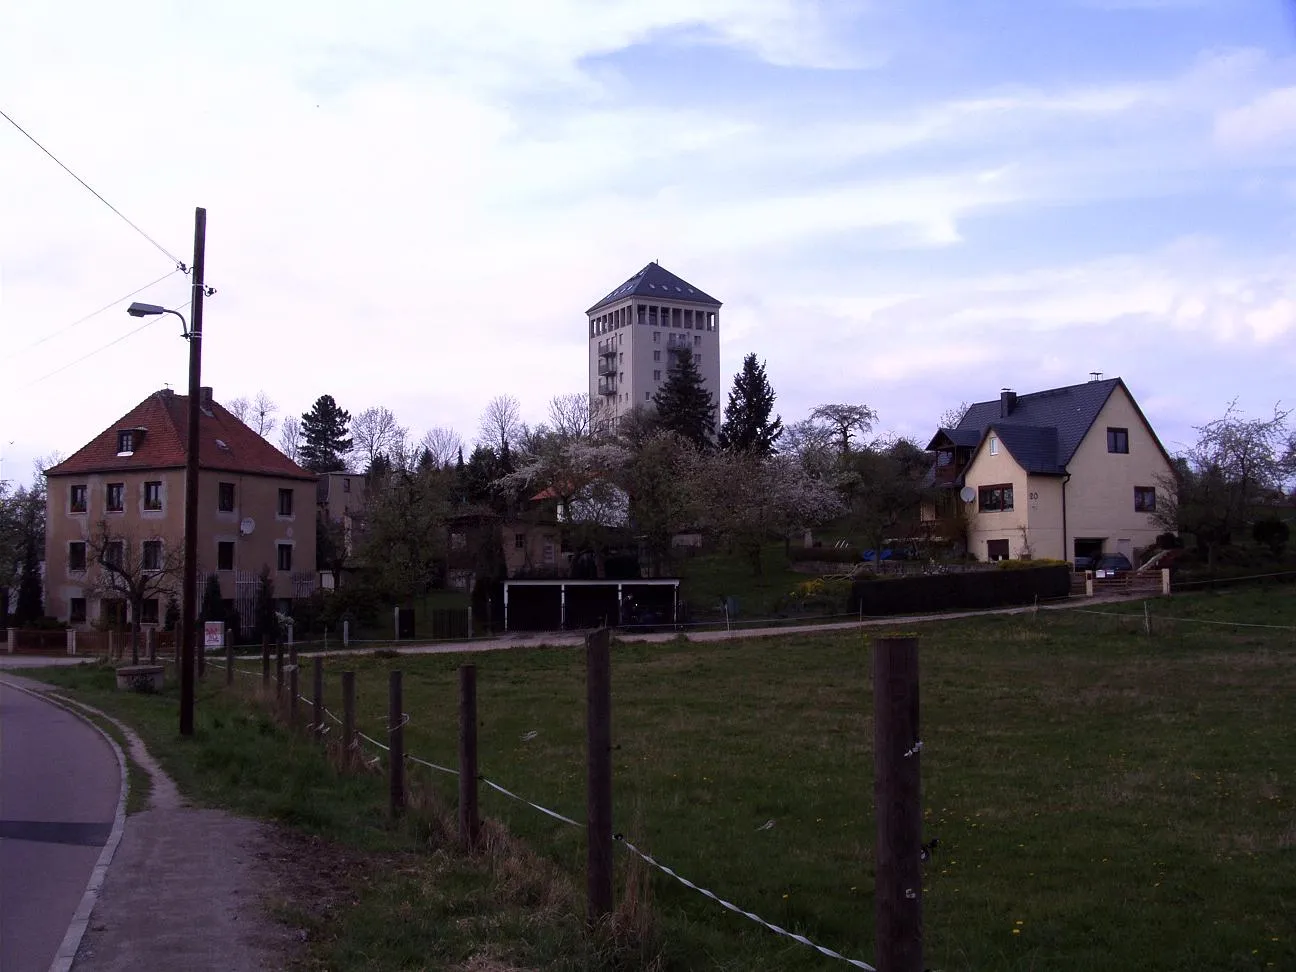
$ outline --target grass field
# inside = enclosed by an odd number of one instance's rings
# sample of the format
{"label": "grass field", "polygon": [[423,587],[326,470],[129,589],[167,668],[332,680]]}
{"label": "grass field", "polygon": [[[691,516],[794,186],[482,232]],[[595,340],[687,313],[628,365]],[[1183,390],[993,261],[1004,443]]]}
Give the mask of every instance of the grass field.
{"label": "grass field", "polygon": [[[937,970],[1293,969],[1296,965],[1296,601],[1288,586],[1151,601],[1152,633],[1145,633],[1142,604],[1102,607],[1116,616],[1054,611],[921,625],[924,834],[941,842],[925,873],[926,965]],[[743,907],[853,957],[872,961],[872,734],[868,644],[858,631],[725,642],[617,646],[613,661],[617,829],[681,873]],[[455,668],[466,659],[478,665],[482,773],[530,799],[580,819],[584,808],[583,659],[580,651],[540,648],[474,655],[329,660],[359,672],[361,725],[374,736],[385,722],[387,670],[404,670],[408,751],[453,766],[455,749]],[[382,829],[380,781],[337,777],[305,745],[233,712],[230,703],[204,697],[199,749],[174,739],[174,700],[112,697],[94,672],[48,672],[138,723],[182,787],[210,801],[282,819],[361,846],[391,847],[395,837]],[[846,967],[768,932],[659,874],[651,880],[656,968],[774,970]],[[320,944],[320,964],[340,968],[415,967],[398,955],[436,954],[462,962],[472,949],[434,922],[411,922],[399,932],[365,917],[368,902],[395,900],[433,917],[456,915],[447,887],[480,904],[481,891],[464,872],[437,887],[402,872],[368,889],[334,941]],[[484,789],[483,808],[580,887],[583,833]],[[611,968],[575,951],[569,915],[546,938],[518,921],[495,924],[498,953],[532,967]],[[422,776],[453,801],[453,780]],[[331,676],[329,705],[338,712],[337,679]],[[285,772],[285,749],[300,766]]]}

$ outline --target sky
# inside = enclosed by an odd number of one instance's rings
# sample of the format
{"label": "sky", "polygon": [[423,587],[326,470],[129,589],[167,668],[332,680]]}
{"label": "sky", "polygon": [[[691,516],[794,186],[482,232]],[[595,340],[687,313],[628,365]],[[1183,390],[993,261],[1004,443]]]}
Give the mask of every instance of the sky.
{"label": "sky", "polygon": [[0,107],[141,230],[135,230],[0,118],[0,478],[28,480],[33,457],[75,450],[157,388],[187,389],[187,348],[174,318],[129,319],[124,295],[140,300],[187,309],[190,279],[171,270],[192,258],[194,207],[208,209],[203,378],[221,402],[265,390],[286,413],[301,414],[323,392],[352,412],[385,405],[414,433],[450,425],[471,443],[488,400],[511,393],[534,424],[554,395],[587,389],[586,308],[653,259],[720,300],[722,373],[732,377],[749,351],[764,359],[785,422],[824,402],[866,403],[879,412],[879,428],[926,441],[949,406],[1085,381],[1091,372],[1123,377],[1171,453],[1232,402],[1256,417],[1291,399],[1296,348],[1296,12],[1287,0],[591,0],[226,2],[198,6],[149,0],[69,3],[0,6]]}

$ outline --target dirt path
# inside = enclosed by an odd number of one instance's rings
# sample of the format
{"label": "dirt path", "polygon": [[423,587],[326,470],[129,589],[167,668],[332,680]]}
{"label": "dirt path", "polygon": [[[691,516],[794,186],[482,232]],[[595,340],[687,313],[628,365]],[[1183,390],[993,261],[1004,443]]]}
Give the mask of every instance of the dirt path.
{"label": "dirt path", "polygon": [[163,969],[182,969],[188,972],[258,972],[283,968],[301,946],[298,934],[269,917],[265,899],[283,885],[279,871],[283,858],[276,828],[218,810],[187,806],[176,788],[131,729],[107,715],[51,692],[50,687],[23,679],[25,684],[114,723],[127,738],[130,755],[153,779],[149,808],[129,817],[72,967],[85,972],[151,972]]}

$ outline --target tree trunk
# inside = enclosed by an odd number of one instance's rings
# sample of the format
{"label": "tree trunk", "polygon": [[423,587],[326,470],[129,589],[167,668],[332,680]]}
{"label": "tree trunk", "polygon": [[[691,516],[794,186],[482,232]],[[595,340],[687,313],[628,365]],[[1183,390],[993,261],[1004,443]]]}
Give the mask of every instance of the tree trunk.
{"label": "tree trunk", "polygon": [[133,602],[131,607],[132,611],[132,623],[131,627],[132,647],[132,665],[139,665],[139,650],[140,622],[139,616],[140,610],[140,604]]}

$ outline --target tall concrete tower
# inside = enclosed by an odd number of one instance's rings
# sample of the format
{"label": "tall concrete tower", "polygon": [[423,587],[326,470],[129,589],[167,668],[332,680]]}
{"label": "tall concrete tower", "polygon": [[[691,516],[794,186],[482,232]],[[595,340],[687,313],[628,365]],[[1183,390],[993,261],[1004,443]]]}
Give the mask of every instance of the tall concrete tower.
{"label": "tall concrete tower", "polygon": [[587,310],[589,347],[589,393],[597,420],[612,425],[635,406],[651,406],[654,394],[664,383],[682,348],[690,348],[706,388],[716,401],[716,422],[719,427],[722,396],[719,353],[719,310],[722,303],[652,261]]}

